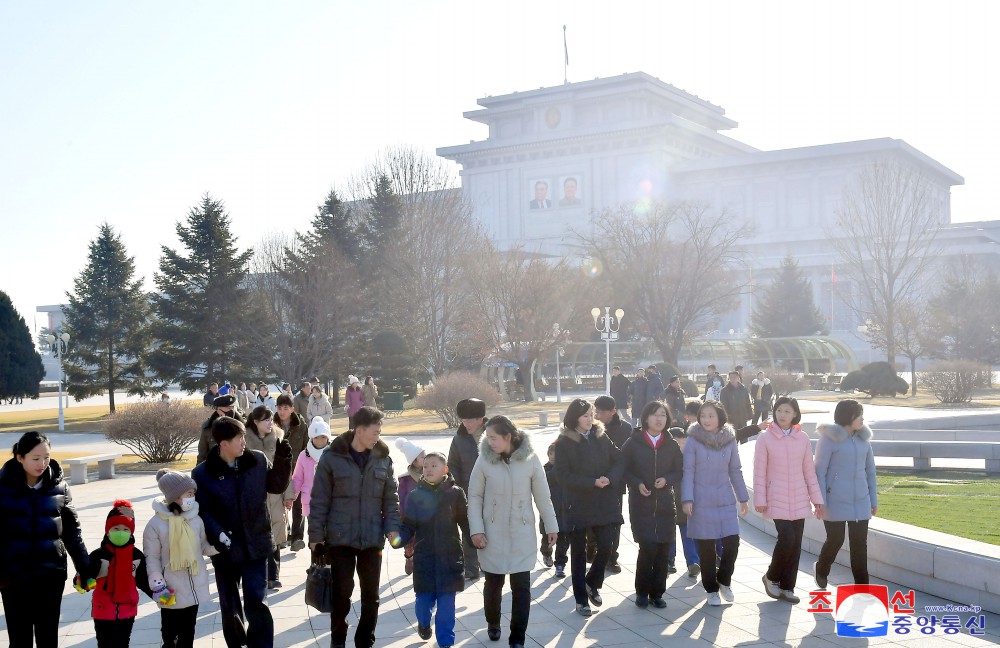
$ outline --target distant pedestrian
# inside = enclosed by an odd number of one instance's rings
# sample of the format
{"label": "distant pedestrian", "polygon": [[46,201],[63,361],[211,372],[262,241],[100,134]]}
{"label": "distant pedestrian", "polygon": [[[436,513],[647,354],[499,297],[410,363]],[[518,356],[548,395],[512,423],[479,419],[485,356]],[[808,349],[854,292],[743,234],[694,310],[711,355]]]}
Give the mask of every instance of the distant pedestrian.
{"label": "distant pedestrian", "polygon": [[786,396],[779,398],[775,405],[774,421],[755,443],[754,472],[754,509],[767,519],[773,520],[777,534],[777,540],[768,569],[762,578],[765,590],[768,596],[795,604],[800,601],[794,592],[797,577],[805,519],[813,514],[812,503],[817,517],[822,517],[824,499],[818,485],[810,440],[799,425],[801,414],[797,400]]}
{"label": "distant pedestrian", "polygon": [[348,428],[352,430],[356,428],[354,418],[356,414],[361,408],[365,406],[364,401],[363,392],[361,388],[359,379],[353,375],[348,376],[348,386],[345,391],[345,412],[347,413],[349,420]]}
{"label": "distant pedestrian", "polygon": [[213,407],[214,400],[219,394],[219,386],[217,382],[213,382],[209,384],[207,393],[204,394],[203,399],[203,404],[207,407]]}
{"label": "distant pedestrian", "polygon": [[304,420],[311,421],[317,416],[322,417],[325,422],[330,424],[333,413],[333,409],[328,397],[319,385],[311,386],[311,393],[307,407],[307,414]]}
{"label": "distant pedestrian", "polygon": [[371,407],[377,407],[377,404],[379,393],[377,386],[372,376],[367,376],[362,390],[364,405]]}
{"label": "distant pedestrian", "polygon": [[627,420],[631,423],[628,414],[629,393],[631,384],[627,377],[623,375],[620,366],[615,366],[612,370],[612,376],[610,384],[610,395],[615,401],[619,411],[619,416]]}
{"label": "distant pedestrian", "polygon": [[269,388],[267,382],[261,382],[258,386],[257,394],[253,402],[253,407],[264,406],[273,411],[277,409],[276,397],[269,392]]}
{"label": "distant pedestrian", "polygon": [[733,371],[728,374],[729,382],[721,390],[719,399],[726,411],[728,420],[734,428],[742,428],[751,420],[753,411],[748,390],[742,383],[738,371]]}
{"label": "distant pedestrian", "polygon": [[770,380],[765,375],[763,371],[759,371],[750,386],[750,391],[753,404],[753,418],[752,423],[756,424],[761,420],[769,419],[775,394]]}
{"label": "distant pedestrian", "polygon": [[683,426],[686,400],[686,394],[681,386],[679,375],[673,375],[665,389],[664,399],[668,406],[672,426]]}
{"label": "distant pedestrian", "polygon": [[875,463],[871,443],[872,431],[864,422],[862,405],[852,398],[838,402],[834,414],[834,424],[820,424],[817,428],[819,439],[816,448],[815,463],[818,483],[826,505],[822,513],[827,536],[814,567],[814,574],[817,586],[826,589],[830,569],[844,541],[846,523],[854,584],[869,584],[867,561],[867,540],[869,520],[877,513],[878,501]]}
{"label": "distant pedestrian", "polygon": [[308,409],[313,391],[313,384],[309,381],[302,381],[300,388],[293,396],[293,407],[295,412],[301,420],[311,421],[313,417],[308,414]]}
{"label": "distant pedestrian", "polygon": [[647,401],[647,387],[648,383],[645,370],[641,368],[637,372],[636,377],[632,382],[630,386],[631,404],[631,424],[635,426],[641,417],[641,413]]}

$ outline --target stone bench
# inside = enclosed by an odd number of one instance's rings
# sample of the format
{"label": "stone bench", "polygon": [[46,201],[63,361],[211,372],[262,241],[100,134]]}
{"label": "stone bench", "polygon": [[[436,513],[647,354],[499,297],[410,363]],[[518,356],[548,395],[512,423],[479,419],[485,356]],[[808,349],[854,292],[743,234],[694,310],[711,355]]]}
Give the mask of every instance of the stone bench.
{"label": "stone bench", "polygon": [[64,460],[60,463],[71,467],[71,483],[74,485],[84,484],[88,482],[88,464],[98,463],[99,479],[113,479],[115,476],[115,461],[123,456],[119,453],[107,453],[109,454],[93,455]]}
{"label": "stone bench", "polygon": [[557,424],[561,419],[563,412],[561,411],[542,411],[538,413],[539,421],[538,425],[541,427],[546,427],[550,425],[549,420],[550,416],[554,417]]}

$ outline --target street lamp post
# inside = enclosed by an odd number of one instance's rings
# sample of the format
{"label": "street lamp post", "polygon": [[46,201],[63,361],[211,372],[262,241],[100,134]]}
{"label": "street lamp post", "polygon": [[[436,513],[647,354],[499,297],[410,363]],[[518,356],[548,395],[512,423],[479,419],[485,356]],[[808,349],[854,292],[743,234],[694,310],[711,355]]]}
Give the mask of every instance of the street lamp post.
{"label": "street lamp post", "polygon": [[610,307],[604,307],[604,313],[602,316],[600,308],[596,307],[591,310],[596,330],[601,333],[601,338],[606,344],[606,393],[610,393],[611,366],[610,361],[610,342],[618,340],[621,321],[624,315],[624,311],[620,308],[615,311],[614,315],[610,315]]}
{"label": "street lamp post", "polygon": [[63,376],[62,359],[64,354],[68,348],[68,343],[70,339],[70,335],[64,332],[58,336],[50,334],[44,336],[50,346],[50,353],[53,349],[57,359],[57,363],[59,367],[58,388],[59,399],[58,428],[60,432],[64,432],[63,392],[62,393]]}
{"label": "street lamp post", "polygon": [[[564,352],[564,347],[557,342],[555,349],[556,353],[556,369],[557,373],[556,378],[556,388],[557,386],[556,402],[561,404],[561,382],[560,359]],[[553,331],[554,337],[558,340],[561,332],[559,323],[555,323],[553,326]]]}

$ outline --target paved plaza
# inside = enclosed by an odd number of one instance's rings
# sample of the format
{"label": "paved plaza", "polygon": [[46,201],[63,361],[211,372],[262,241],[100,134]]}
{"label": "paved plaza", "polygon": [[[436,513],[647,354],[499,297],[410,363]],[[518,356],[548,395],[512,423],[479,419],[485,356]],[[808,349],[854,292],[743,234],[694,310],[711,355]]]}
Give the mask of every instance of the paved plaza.
{"label": "paved plaza", "polygon": [[[621,537],[621,561],[625,571],[617,575],[609,574],[602,592],[604,603],[589,620],[575,614],[569,578],[557,579],[539,561],[532,575],[533,602],[526,646],[601,646],[639,647],[644,646],[822,646],[841,645],[982,646],[1000,644],[1000,616],[985,613],[987,635],[975,637],[963,628],[958,634],[944,635],[940,627],[933,636],[920,635],[915,628],[909,635],[855,640],[837,637],[832,615],[807,613],[813,555],[802,553],[797,593],[804,599],[796,606],[770,599],[762,592],[761,577],[768,564],[775,539],[745,523],[741,523],[742,542],[733,582],[735,604],[707,608],[702,585],[687,578],[683,569],[669,578],[666,610],[638,609],[632,601],[637,548],[626,523]],[[275,646],[329,646],[330,619],[304,604],[305,572],[309,562],[308,553],[284,551],[281,576],[284,587],[268,596],[276,628]],[[136,508],[138,534],[152,514],[150,501],[160,495],[153,474],[127,474],[114,480],[94,481],[71,489],[80,515],[88,548],[97,547],[110,503],[117,497],[128,497]],[[404,575],[402,550],[386,550],[384,556],[377,646],[389,648],[437,647],[433,639],[423,642],[416,636],[412,579]],[[506,646],[508,638],[506,625],[500,642],[489,642],[483,615],[481,582],[474,583],[457,598],[457,646]],[[96,647],[90,611],[90,595],[79,595],[68,585],[62,606],[61,647]],[[159,646],[159,614],[155,606],[144,598],[131,640],[133,646]],[[225,646],[217,606],[214,602],[200,607],[196,646]],[[943,605],[950,602],[916,592],[917,615],[921,614],[925,605]],[[419,439],[426,448],[447,450],[450,435]],[[850,582],[850,570],[836,564],[830,578],[831,585]],[[555,431],[535,432],[537,448],[554,438]],[[752,455],[752,443],[740,449],[746,467]],[[356,589],[349,640],[352,636],[358,608]],[[504,597],[505,623],[510,609],[509,593]],[[0,636],[0,646],[8,646],[5,631]],[[893,592],[904,584],[886,583]],[[961,614],[963,624],[971,614]],[[385,437],[391,448],[394,439]]]}

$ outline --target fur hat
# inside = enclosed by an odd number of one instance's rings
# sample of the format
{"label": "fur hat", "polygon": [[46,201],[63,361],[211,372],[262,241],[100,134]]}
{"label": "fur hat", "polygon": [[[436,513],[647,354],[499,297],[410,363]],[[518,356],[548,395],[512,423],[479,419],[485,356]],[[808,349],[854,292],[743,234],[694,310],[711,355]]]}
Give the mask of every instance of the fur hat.
{"label": "fur hat", "polygon": [[403,452],[407,462],[407,465],[412,465],[419,455],[424,452],[423,448],[415,443],[403,437],[398,437],[395,442],[396,447]]}
{"label": "fur hat", "polygon": [[461,401],[457,404],[456,411],[458,418],[463,419],[480,419],[486,417],[486,405],[484,401],[476,398],[469,398]]}
{"label": "fur hat", "polygon": [[183,473],[163,468],[158,471],[156,477],[158,486],[164,496],[165,500],[169,503],[177,500],[182,494],[191,489],[197,490],[197,485],[191,477]]}
{"label": "fur hat", "polygon": [[224,407],[233,407],[236,403],[236,399],[235,395],[231,394],[224,394],[216,397],[213,401],[213,407],[217,408]]}
{"label": "fur hat", "polygon": [[115,502],[107,517],[105,527],[105,534],[113,527],[119,525],[125,525],[133,534],[135,530],[135,519],[132,505],[128,500],[118,499]]}
{"label": "fur hat", "polygon": [[319,436],[330,436],[330,426],[326,422],[322,416],[315,416],[309,426],[308,431],[308,438],[313,439]]}

